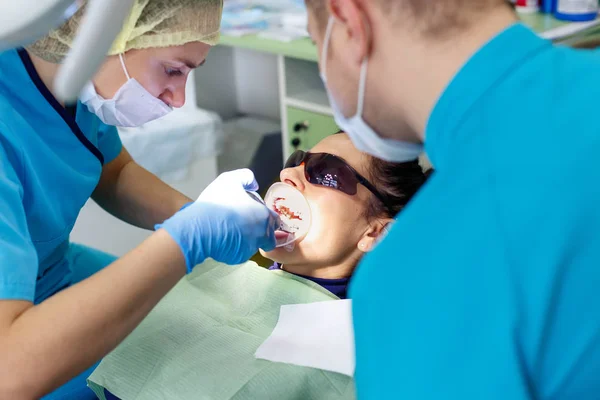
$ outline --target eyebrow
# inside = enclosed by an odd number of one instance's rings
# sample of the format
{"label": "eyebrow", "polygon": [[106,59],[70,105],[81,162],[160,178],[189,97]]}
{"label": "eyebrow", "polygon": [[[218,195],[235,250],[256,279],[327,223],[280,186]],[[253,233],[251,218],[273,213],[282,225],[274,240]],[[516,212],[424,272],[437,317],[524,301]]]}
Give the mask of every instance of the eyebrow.
{"label": "eyebrow", "polygon": [[201,63],[197,64],[187,59],[179,58],[177,58],[176,61],[180,62],[186,65],[186,67],[190,68],[191,69],[195,69],[202,66],[206,63],[206,59],[204,59]]}

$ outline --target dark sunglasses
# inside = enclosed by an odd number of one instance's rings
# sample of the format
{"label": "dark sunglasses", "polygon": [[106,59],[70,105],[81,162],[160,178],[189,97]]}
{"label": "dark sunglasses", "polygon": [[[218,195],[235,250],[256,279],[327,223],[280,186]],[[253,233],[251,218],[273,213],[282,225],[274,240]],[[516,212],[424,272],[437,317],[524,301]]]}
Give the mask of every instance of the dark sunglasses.
{"label": "dark sunglasses", "polygon": [[300,150],[296,150],[288,159],[285,164],[284,169],[293,168],[304,165],[305,169],[305,177],[310,184],[318,185],[338,190],[351,196],[357,194],[358,184],[362,185],[378,198],[390,213],[392,209],[386,201],[383,195],[364,177],[342,159],[334,155],[327,153],[311,153]]}

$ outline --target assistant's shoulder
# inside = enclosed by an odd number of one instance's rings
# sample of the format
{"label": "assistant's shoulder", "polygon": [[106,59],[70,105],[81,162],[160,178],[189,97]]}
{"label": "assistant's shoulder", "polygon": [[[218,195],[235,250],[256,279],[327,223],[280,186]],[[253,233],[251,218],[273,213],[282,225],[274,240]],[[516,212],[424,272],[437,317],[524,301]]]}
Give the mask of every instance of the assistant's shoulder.
{"label": "assistant's shoulder", "polygon": [[27,136],[28,125],[25,117],[18,112],[13,106],[0,87],[0,150],[3,154],[2,157],[7,157],[11,160],[20,160],[24,145],[23,141]]}
{"label": "assistant's shoulder", "polygon": [[22,147],[21,142],[23,134],[23,128],[24,118],[13,106],[8,98],[0,86],[0,150],[4,155],[9,157],[15,153],[20,153]]}

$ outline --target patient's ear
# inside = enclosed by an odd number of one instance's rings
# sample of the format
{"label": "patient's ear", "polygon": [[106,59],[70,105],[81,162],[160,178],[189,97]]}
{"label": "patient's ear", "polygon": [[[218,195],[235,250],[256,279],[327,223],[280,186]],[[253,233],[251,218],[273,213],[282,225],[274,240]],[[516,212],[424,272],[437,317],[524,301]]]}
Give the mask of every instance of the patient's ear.
{"label": "patient's ear", "polygon": [[376,219],[369,227],[361,239],[358,243],[357,247],[361,252],[366,253],[372,251],[376,246],[379,243],[383,240],[391,228],[392,224],[394,223],[394,219]]}

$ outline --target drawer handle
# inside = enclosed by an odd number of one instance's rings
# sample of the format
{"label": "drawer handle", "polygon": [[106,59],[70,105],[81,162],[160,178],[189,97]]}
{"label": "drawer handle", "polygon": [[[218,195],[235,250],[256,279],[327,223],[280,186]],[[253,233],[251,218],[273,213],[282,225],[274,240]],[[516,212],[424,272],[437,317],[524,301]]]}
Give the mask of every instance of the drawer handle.
{"label": "drawer handle", "polygon": [[299,122],[298,122],[294,125],[293,130],[296,134],[297,133],[308,130],[310,126],[310,122],[306,120],[305,121]]}
{"label": "drawer handle", "polygon": [[291,142],[291,145],[295,148],[293,149],[297,149],[300,146],[301,142],[302,141],[298,138],[294,138]]}

